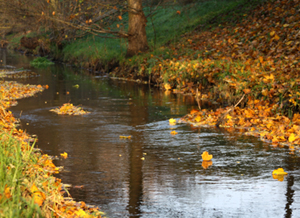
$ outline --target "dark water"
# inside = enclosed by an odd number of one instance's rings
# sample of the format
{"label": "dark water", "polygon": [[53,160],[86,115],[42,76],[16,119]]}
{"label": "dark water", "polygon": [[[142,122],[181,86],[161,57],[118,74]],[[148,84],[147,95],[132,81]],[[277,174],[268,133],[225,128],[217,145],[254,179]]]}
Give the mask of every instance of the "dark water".
{"label": "dark water", "polygon": [[[38,147],[48,154],[55,155],[65,152],[69,154],[69,159],[56,161],[57,166],[64,166],[65,172],[58,175],[63,182],[77,186],[83,185],[83,189],[71,188],[70,193],[76,200],[99,206],[110,217],[171,217],[280,217],[300,217],[300,200],[299,151],[292,155],[287,148],[275,148],[252,137],[245,136],[238,132],[228,132],[222,129],[210,128],[195,129],[185,124],[170,126],[167,119],[181,117],[197,106],[191,97],[171,94],[143,85],[112,80],[102,77],[85,76],[80,70],[58,65],[43,69],[31,69],[41,75],[36,78],[18,80],[24,83],[49,85],[49,89],[34,97],[20,100],[16,107],[11,108],[15,116],[21,118],[23,128],[29,133],[39,135]],[[81,106],[92,113],[82,116],[61,116],[48,111],[53,108],[68,102]],[[8,64],[29,69],[29,62],[32,58],[8,52],[5,60]],[[202,166],[201,153],[206,150],[213,155],[213,165],[205,170]],[[273,179],[271,173],[277,167],[283,167],[289,174],[282,182]],[[119,135],[132,135],[132,140],[120,139]],[[174,129],[179,133],[174,136],[169,133]],[[78,89],[74,88],[76,84],[80,85]]]}

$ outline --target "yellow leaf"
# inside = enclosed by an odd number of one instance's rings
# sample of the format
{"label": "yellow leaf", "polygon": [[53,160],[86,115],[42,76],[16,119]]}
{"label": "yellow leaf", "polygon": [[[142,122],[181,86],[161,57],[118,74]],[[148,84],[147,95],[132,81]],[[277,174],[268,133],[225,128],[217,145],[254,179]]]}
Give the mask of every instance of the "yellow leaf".
{"label": "yellow leaf", "polygon": [[276,34],[273,39],[277,41],[281,38]]}
{"label": "yellow leaf", "polygon": [[172,131],[171,134],[174,135],[179,134],[175,131]]}
{"label": "yellow leaf", "polygon": [[213,157],[213,155],[211,155],[206,151],[204,151],[201,156],[203,157],[201,158],[205,161],[208,161],[212,159]]}
{"label": "yellow leaf", "polygon": [[30,190],[32,194],[33,200],[34,198],[34,203],[39,204],[37,205],[42,206],[43,203],[46,198],[44,193],[38,190],[38,189],[35,184],[33,184],[30,189]]}
{"label": "yellow leaf", "polygon": [[169,120],[169,124],[174,125],[176,124],[176,120],[172,118],[170,119]]}
{"label": "yellow leaf", "polygon": [[75,214],[76,216],[81,217],[87,217],[88,215],[84,210],[80,209],[76,211]]}
{"label": "yellow leaf", "polygon": [[129,136],[118,136],[121,138],[127,139],[131,139],[131,135]]}
{"label": "yellow leaf", "polygon": [[278,175],[272,174],[273,179],[275,179],[281,182],[284,180],[284,175]]}
{"label": "yellow leaf", "polygon": [[277,168],[279,169],[275,169],[272,173],[274,175],[287,175],[288,173],[283,170],[285,169],[281,168]]}
{"label": "yellow leaf", "polygon": [[299,138],[300,137],[296,136],[293,132],[292,134],[290,134],[288,141],[291,143],[292,142]]}
{"label": "yellow leaf", "polygon": [[122,20],[122,16],[120,14],[118,17],[119,20]]}
{"label": "yellow leaf", "polygon": [[275,31],[271,31],[273,32],[270,32],[270,36],[273,36],[275,33]]}
{"label": "yellow leaf", "polygon": [[62,158],[63,157],[65,160],[67,158],[68,154],[65,152],[60,154]]}
{"label": "yellow leaf", "polygon": [[173,89],[172,88],[169,83],[165,83],[167,84],[164,84],[164,88],[167,90]]}
{"label": "yellow leaf", "polygon": [[198,115],[195,119],[196,122],[200,122],[201,120],[201,116]]}

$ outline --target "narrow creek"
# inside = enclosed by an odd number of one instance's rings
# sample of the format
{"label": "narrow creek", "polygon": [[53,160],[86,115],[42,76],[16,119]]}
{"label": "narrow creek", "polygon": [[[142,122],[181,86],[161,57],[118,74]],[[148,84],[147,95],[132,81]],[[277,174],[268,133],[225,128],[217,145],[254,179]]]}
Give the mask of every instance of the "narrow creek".
{"label": "narrow creek", "polygon": [[[168,119],[181,117],[197,106],[192,97],[166,93],[147,85],[114,80],[101,76],[88,76],[77,69],[58,64],[42,69],[31,69],[29,63],[33,58],[2,50],[1,59],[8,65],[30,69],[41,76],[16,80],[22,83],[49,85],[48,89],[34,97],[20,100],[17,106],[11,108],[14,116],[21,119],[21,128],[26,130],[29,134],[36,134],[39,140],[37,146],[45,153],[59,156],[60,153],[67,152],[69,156],[66,160],[57,160],[55,164],[64,167],[64,172],[57,175],[63,182],[74,185],[69,191],[75,200],[98,206],[110,217],[153,217],[157,218],[200,217],[300,217],[300,169],[299,154],[291,154],[287,148],[276,148],[253,137],[243,135],[237,131],[229,132],[223,129],[211,128],[196,129],[184,124],[170,126]],[[69,102],[81,106],[92,113],[82,116],[60,116],[48,110]],[[205,170],[202,166],[201,153],[206,150],[213,155],[213,164]],[[290,174],[281,182],[272,178],[272,171],[280,167]],[[119,135],[131,135],[132,139],[120,139]],[[170,135],[171,130],[177,130],[177,135]]]}

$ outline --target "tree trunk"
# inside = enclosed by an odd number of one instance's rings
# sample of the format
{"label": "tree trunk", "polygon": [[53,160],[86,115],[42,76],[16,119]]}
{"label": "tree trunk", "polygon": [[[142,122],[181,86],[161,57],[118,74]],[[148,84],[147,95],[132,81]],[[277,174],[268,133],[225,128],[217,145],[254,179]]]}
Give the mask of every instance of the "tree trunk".
{"label": "tree trunk", "polygon": [[146,27],[147,20],[142,9],[142,0],[128,0],[129,12],[129,23],[128,36],[128,45],[126,57],[130,57],[135,55],[139,53],[140,52],[144,52],[148,50],[149,49],[147,40],[146,31],[145,27]]}

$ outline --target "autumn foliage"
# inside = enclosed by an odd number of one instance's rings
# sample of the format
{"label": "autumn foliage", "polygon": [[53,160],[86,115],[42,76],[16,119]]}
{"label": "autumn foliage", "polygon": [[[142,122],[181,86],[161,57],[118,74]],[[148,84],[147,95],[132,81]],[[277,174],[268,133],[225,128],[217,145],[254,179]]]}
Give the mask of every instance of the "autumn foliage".
{"label": "autumn foliage", "polygon": [[[24,85],[14,82],[0,82],[0,137],[1,147],[0,152],[1,160],[0,165],[1,173],[0,190],[2,191],[0,194],[1,214],[4,218],[8,214],[10,209],[14,210],[14,217],[101,217],[101,212],[95,207],[88,206],[83,202],[76,202],[70,197],[64,198],[69,195],[67,190],[62,183],[60,179],[55,178],[53,174],[58,173],[63,168],[54,166],[52,161],[52,157],[42,153],[34,148],[34,143],[35,139],[31,137],[24,131],[16,128],[18,121],[7,108],[17,99],[32,96],[44,90],[41,85]],[[61,158],[67,158],[67,153],[62,153]]]}
{"label": "autumn foliage", "polygon": [[299,1],[281,0],[283,1],[269,1],[257,8],[253,11],[238,18],[241,22],[229,23],[224,23],[215,28],[204,31],[198,30],[184,36],[180,42],[171,48],[168,59],[158,56],[154,56],[153,61],[142,64],[141,69],[147,70],[151,67],[152,78],[157,78],[157,82],[161,83],[163,87],[172,88],[174,92],[179,92],[196,94],[196,88],[203,99],[214,100],[222,104],[235,103],[244,93],[255,99],[265,100],[271,104],[278,104],[278,110],[283,110],[285,113],[299,111],[299,102],[300,93],[298,89],[300,82],[299,72],[300,68],[300,50],[299,43],[300,37],[299,33],[300,7]]}

